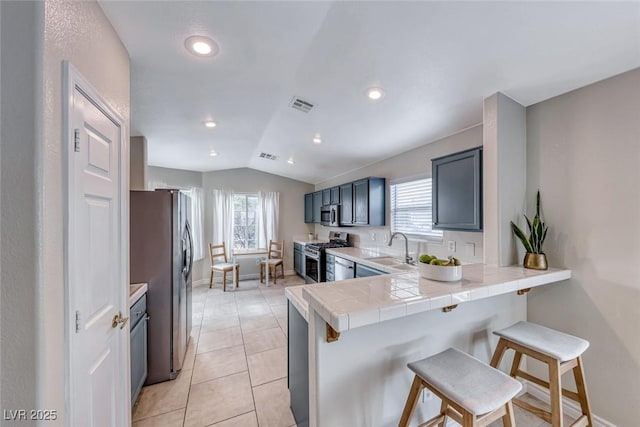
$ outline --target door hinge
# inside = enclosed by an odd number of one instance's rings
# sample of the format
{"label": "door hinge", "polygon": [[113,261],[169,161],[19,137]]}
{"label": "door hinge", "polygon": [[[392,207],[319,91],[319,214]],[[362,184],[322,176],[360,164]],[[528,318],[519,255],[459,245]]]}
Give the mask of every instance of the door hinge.
{"label": "door hinge", "polygon": [[76,333],[79,333],[81,330],[81,315],[80,311],[77,310],[75,313],[75,327]]}
{"label": "door hinge", "polygon": [[80,152],[80,130],[76,128],[75,130],[74,128],[74,151],[76,152]]}

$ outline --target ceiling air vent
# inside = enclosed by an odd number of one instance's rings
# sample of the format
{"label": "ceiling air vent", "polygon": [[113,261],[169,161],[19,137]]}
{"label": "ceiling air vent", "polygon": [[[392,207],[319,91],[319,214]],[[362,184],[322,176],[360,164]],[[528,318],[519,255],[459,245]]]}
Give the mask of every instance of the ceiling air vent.
{"label": "ceiling air vent", "polygon": [[276,156],[276,155],[263,152],[261,152],[259,157],[262,158],[270,160],[277,160],[278,156]]}
{"label": "ceiling air vent", "polygon": [[294,96],[291,101],[290,103],[290,107],[297,110],[307,113],[311,111],[314,106],[314,104],[301,98],[297,97]]}

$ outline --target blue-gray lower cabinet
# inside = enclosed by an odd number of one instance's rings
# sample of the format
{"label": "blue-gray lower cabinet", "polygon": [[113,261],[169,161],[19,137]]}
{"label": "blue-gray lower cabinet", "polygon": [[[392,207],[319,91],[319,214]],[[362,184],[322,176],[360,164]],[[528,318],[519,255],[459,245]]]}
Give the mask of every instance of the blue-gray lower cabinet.
{"label": "blue-gray lower cabinet", "polygon": [[304,318],[292,304],[288,301],[288,386],[290,394],[290,405],[297,427],[309,427],[309,383],[308,360],[308,326],[307,322]]}
{"label": "blue-gray lower cabinet", "polygon": [[146,312],[146,293],[130,307],[130,317],[131,321],[130,340],[131,378],[131,405],[133,406],[138,396],[147,377],[147,322],[148,318]]}
{"label": "blue-gray lower cabinet", "polygon": [[331,254],[326,254],[326,261],[325,278],[326,282],[336,281],[335,280],[335,256]]}

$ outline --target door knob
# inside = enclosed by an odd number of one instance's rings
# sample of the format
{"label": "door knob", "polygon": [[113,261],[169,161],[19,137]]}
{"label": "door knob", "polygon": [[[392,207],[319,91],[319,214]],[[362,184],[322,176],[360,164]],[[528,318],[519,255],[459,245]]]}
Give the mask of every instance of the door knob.
{"label": "door knob", "polygon": [[123,329],[128,322],[129,321],[129,317],[123,318],[121,312],[118,312],[114,317],[112,321],[112,328],[116,328],[119,324],[120,325],[120,329]]}

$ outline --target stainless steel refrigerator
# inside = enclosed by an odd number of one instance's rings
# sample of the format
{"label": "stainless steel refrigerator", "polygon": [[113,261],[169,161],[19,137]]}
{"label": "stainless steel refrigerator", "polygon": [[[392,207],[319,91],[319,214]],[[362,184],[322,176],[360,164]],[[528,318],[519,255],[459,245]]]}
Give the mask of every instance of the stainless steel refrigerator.
{"label": "stainless steel refrigerator", "polygon": [[178,190],[158,190],[154,191],[130,191],[130,283],[146,282],[148,286],[147,300],[148,326],[148,375],[145,385],[174,379],[182,368],[191,331],[192,286],[191,281],[193,262],[193,248],[191,228],[189,220],[190,204],[188,196]]}

